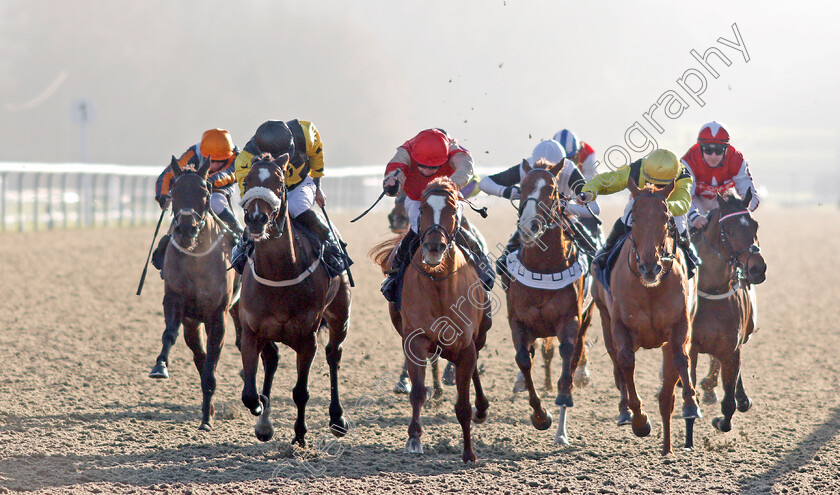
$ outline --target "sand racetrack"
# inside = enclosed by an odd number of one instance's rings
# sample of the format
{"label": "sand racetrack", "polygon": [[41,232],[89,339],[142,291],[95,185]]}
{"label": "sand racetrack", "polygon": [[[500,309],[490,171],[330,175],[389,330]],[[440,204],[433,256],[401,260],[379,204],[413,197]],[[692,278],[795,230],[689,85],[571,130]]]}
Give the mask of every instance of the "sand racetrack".
{"label": "sand racetrack", "polygon": [[[448,387],[443,399],[424,407],[424,456],[403,454],[411,408],[405,396],[392,395],[389,374],[397,374],[403,358],[399,338],[391,326],[378,288],[382,276],[365,255],[385,230],[384,213],[373,214],[350,227],[347,216],[335,214],[356,261],[353,312],[340,375],[342,401],[354,426],[349,435],[327,453],[317,451],[318,442],[332,438],[327,429],[329,385],[322,347],[314,361],[307,414],[310,448],[304,451],[290,447],[295,410],[291,395],[295,374],[293,351],[283,347],[272,398],[276,437],[262,444],[253,435],[254,420],[241,404],[240,355],[235,347],[231,322],[217,375],[216,418],[212,432],[200,432],[200,380],[181,336],[172,351],[169,381],[146,377],[160,348],[162,283],[152,269],[141,298],[134,294],[153,231],[151,227],[1,234],[0,337],[0,493],[29,489],[44,493],[292,493],[303,489],[315,493],[840,493],[840,346],[837,251],[840,234],[840,213],[836,206],[784,209],[768,203],[757,212],[762,249],[768,264],[768,280],[758,287],[760,330],[745,347],[744,379],[754,408],[734,416],[732,431],[725,434],[713,430],[710,420],[720,413],[719,405],[701,405],[704,418],[695,425],[695,450],[661,457],[661,427],[656,400],[660,351],[639,351],[636,375],[644,405],[653,423],[653,434],[641,439],[615,424],[618,398],[597,315],[588,335],[599,339],[590,353],[592,382],[578,390],[568,420],[570,447],[553,445],[554,428],[539,432],[530,425],[527,396],[510,392],[516,368],[505,311],[496,316],[481,358],[484,385],[492,404],[487,422],[472,426],[478,462],[472,467],[461,463],[461,434],[453,409],[455,390]],[[494,207],[487,221],[471,215],[492,246],[507,239],[515,218],[509,208]],[[359,416],[355,404],[364,397],[376,399],[378,415]],[[674,418],[675,447],[681,445],[685,423]],[[604,224],[611,225],[616,213],[607,211]],[[702,356],[699,369],[704,373],[709,358]],[[555,394],[542,393],[546,407]]]}

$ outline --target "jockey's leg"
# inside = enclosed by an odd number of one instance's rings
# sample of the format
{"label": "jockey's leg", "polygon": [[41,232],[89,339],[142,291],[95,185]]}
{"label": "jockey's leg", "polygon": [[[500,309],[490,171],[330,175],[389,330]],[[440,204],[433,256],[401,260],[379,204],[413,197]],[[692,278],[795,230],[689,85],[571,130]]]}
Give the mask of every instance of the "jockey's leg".
{"label": "jockey's leg", "polygon": [[495,273],[486,253],[481,248],[477,239],[469,229],[462,227],[456,232],[455,239],[458,246],[466,249],[473,254],[475,261],[475,265],[482,283],[486,290],[490,291],[493,287],[495,279]]}
{"label": "jockey's leg", "polygon": [[688,226],[687,215],[682,215],[674,218],[678,233],[678,245],[683,251],[685,255],[688,274],[689,279],[693,276],[697,267],[701,262],[691,241],[691,237]]}
{"label": "jockey's leg", "polygon": [[345,271],[352,261],[347,257],[345,262],[345,257],[337,239],[335,237],[325,219],[313,209],[308,209],[295,217],[295,219],[312,232],[318,238],[322,245],[324,251],[322,259],[327,266],[331,276],[335,276]]}
{"label": "jockey's leg", "polygon": [[419,219],[419,210],[421,202],[410,198],[406,198],[405,207],[409,220],[409,228],[404,236],[401,240],[394,256],[390,269],[387,273],[387,277],[383,282],[380,289],[384,297],[390,302],[394,304],[396,309],[400,310],[401,298],[402,281],[405,271],[419,244],[419,235],[417,234]]}
{"label": "jockey's leg", "polygon": [[162,236],[157,247],[151,257],[151,262],[154,267],[159,270],[162,270],[165,258],[165,253],[171,238],[171,233],[174,227],[174,222],[172,222],[166,234]]}
{"label": "jockey's leg", "polygon": [[593,264],[597,266],[601,270],[605,269],[607,261],[607,257],[622,236],[629,231],[629,227],[624,222],[620,216],[616,221],[604,245],[596,254]]}
{"label": "jockey's leg", "polygon": [[501,277],[506,276],[508,272],[506,264],[507,255],[518,250],[521,244],[519,230],[517,229],[510,237],[508,242],[501,256],[496,261],[496,273]]}
{"label": "jockey's leg", "polygon": [[234,234],[237,238],[242,236],[243,228],[229,207],[229,202],[227,197],[225,194],[218,192],[213,192],[210,199],[210,205],[212,210],[226,225]]}
{"label": "jockey's leg", "polygon": [[399,195],[395,199],[394,207],[388,217],[391,230],[396,233],[400,232],[408,226],[409,222],[405,207],[405,202],[406,196],[404,191],[401,191]]}

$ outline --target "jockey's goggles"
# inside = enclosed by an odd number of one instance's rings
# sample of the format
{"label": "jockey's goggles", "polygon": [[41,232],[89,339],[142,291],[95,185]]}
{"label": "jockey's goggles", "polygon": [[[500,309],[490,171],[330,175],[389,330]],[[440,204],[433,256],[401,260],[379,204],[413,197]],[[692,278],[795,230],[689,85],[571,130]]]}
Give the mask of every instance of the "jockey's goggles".
{"label": "jockey's goggles", "polygon": [[721,155],[725,153],[728,146],[720,144],[704,144],[700,146],[703,154],[712,155]]}
{"label": "jockey's goggles", "polygon": [[417,165],[420,169],[421,168],[428,170],[436,170],[440,168],[440,166],[433,166],[417,163]]}

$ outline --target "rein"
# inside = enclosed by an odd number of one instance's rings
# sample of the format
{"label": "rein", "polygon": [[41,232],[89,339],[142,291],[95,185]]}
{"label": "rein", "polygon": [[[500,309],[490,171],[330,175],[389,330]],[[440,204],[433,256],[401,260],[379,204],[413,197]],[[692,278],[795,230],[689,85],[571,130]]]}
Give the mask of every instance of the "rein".
{"label": "rein", "polygon": [[[656,251],[666,253],[660,256],[661,263],[669,263],[668,267],[659,277],[660,283],[671,273],[676,255],[678,235],[676,231],[676,224],[674,219],[667,207],[667,198],[661,194],[653,192],[644,192],[642,195],[650,197],[658,197],[662,199],[666,206],[666,212],[668,216],[667,223],[667,231],[665,236],[661,245]],[[640,258],[632,229],[629,237],[631,244],[637,267],[640,262]],[[627,261],[628,268],[635,277],[641,280],[642,276],[638,271],[633,269],[630,257],[630,250],[628,250]],[[667,253],[666,248],[667,241],[669,237],[674,240],[672,252]],[[631,211],[631,216],[636,205],[635,199]]]}
{"label": "rein", "polygon": [[[434,224],[425,229],[420,235],[418,242],[422,247],[423,241],[427,235],[433,232],[440,232],[446,240],[445,256],[453,260],[452,250],[455,243],[455,237],[458,233],[460,226],[460,218],[456,217],[456,221],[452,232],[447,231],[444,227],[439,224]],[[419,273],[428,279],[435,282],[442,281],[450,278],[461,270],[467,263],[450,273],[442,277],[436,277],[417,264],[413,256],[410,262]],[[426,192],[422,197],[422,201],[426,201],[428,197],[435,193],[446,192],[441,189],[433,189]],[[455,197],[456,204],[460,199]],[[447,194],[450,198],[453,194]]]}
{"label": "rein", "polygon": [[734,251],[725,232],[722,228],[722,224],[723,220],[733,217],[743,215],[749,215],[749,210],[743,210],[723,215],[718,219],[719,237],[720,245],[724,247],[732,253],[727,257],[721,251],[711,244],[707,238],[708,224],[701,237],[705,245],[721,260],[729,267],[730,271],[729,281],[731,289],[724,293],[717,292],[713,293],[708,293],[698,290],[699,296],[710,300],[724,299],[734,294],[744,285],[748,286],[746,273],[746,265],[737,258],[742,254],[748,252],[752,255],[760,252],[760,247],[754,244],[738,251]]}

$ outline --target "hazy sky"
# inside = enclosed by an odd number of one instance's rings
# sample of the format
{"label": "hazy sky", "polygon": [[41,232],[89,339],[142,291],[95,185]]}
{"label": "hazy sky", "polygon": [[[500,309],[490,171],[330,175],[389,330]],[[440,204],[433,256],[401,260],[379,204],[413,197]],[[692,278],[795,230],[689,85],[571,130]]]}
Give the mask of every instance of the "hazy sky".
{"label": "hazy sky", "polygon": [[[474,153],[478,167],[509,165],[528,155],[538,141],[567,126],[591,144],[599,154],[615,144],[629,150],[624,133],[636,122],[660,144],[681,155],[692,143],[701,124],[714,119],[728,124],[735,143],[753,164],[755,179],[784,184],[783,170],[794,167],[815,178],[840,176],[840,38],[836,24],[840,7],[830,2],[571,2],[556,0],[428,0],[232,1],[123,0],[0,0],[0,161],[80,161],[80,128],[70,118],[71,103],[84,96],[96,109],[89,130],[91,163],[166,165],[169,155],[181,153],[209,127],[226,127],[241,147],[263,120],[300,118],[315,122],[324,139],[327,167],[386,163],[395,147],[424,127],[444,127]],[[665,116],[663,107],[649,111],[670,90],[686,103],[678,118]],[[693,49],[702,54],[714,46],[732,63],[728,66],[713,55],[709,61],[720,77],[714,79],[689,52]],[[696,89],[705,79],[702,107],[677,82],[688,72],[684,83]],[[717,40],[739,41],[731,26],[736,23],[746,54]],[[672,115],[680,109],[679,100],[670,96]],[[660,125],[660,131],[644,118],[645,111]],[[645,140],[637,130],[636,145]]]}

